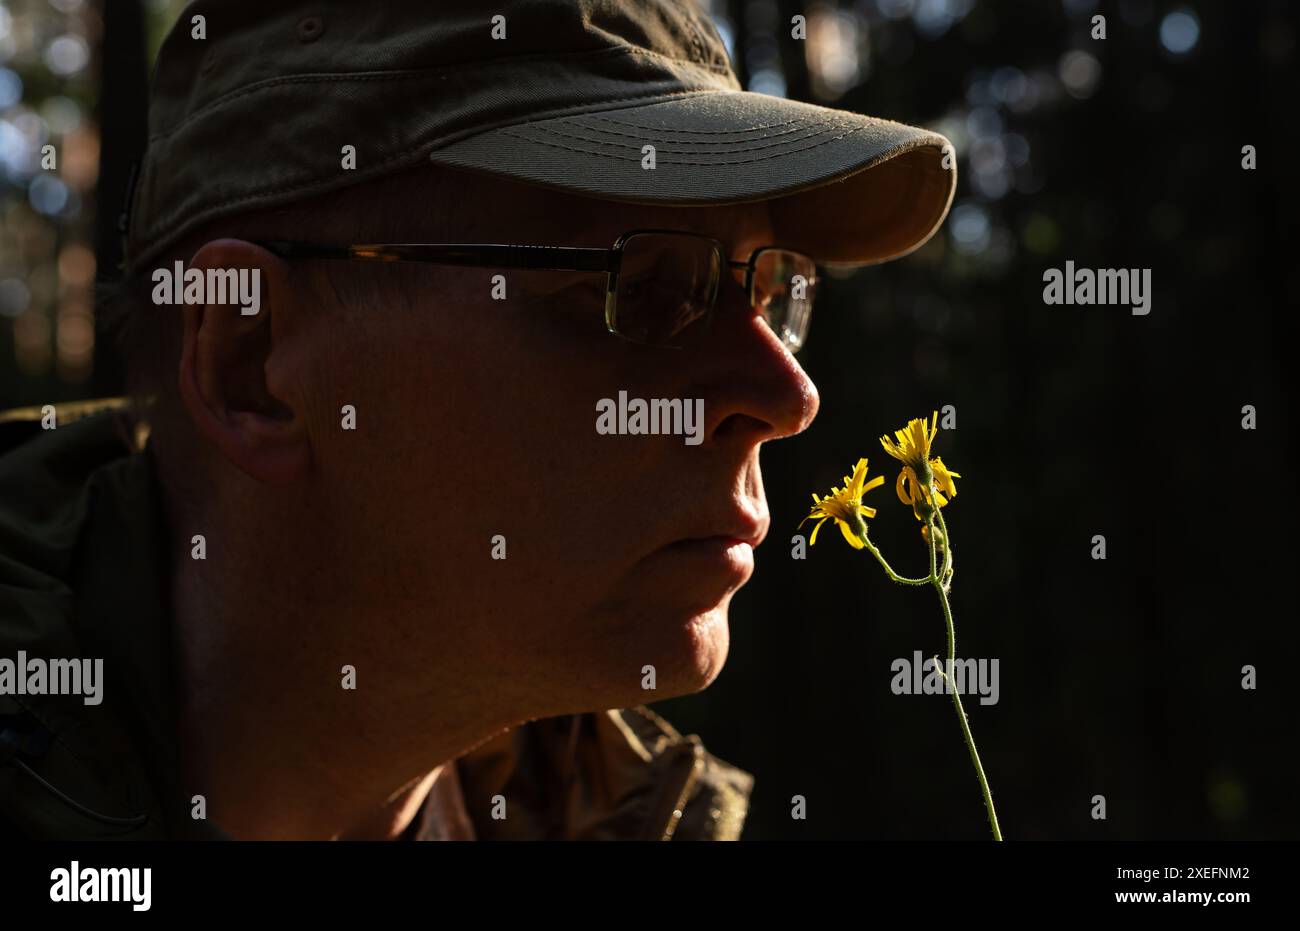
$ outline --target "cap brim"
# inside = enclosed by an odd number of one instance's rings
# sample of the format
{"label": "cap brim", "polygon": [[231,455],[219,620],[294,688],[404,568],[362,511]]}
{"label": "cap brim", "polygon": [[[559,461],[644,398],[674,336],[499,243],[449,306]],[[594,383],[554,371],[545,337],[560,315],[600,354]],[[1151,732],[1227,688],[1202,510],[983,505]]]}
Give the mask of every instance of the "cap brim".
{"label": "cap brim", "polygon": [[[955,159],[943,157],[948,140],[936,133],[894,122],[752,92],[704,91],[616,109],[595,110],[495,128],[432,151],[431,161],[450,167],[492,173],[577,194],[630,203],[689,206],[768,201],[779,244],[804,251],[823,264],[873,264],[908,254],[929,239],[947,214],[956,185]],[[654,147],[654,168],[649,167],[647,145]]]}

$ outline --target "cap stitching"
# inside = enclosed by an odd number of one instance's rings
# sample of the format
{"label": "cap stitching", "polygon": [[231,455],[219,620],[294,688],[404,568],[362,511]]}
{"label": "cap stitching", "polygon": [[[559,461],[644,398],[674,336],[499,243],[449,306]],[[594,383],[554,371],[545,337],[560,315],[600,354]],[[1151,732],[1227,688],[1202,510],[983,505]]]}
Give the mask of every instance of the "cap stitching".
{"label": "cap stitching", "polygon": [[[610,139],[587,137],[547,127],[538,127],[551,135],[598,144],[629,147],[637,150],[639,159],[641,147],[647,143],[654,143],[658,153],[689,154],[724,154],[756,151],[793,143],[844,127],[848,124],[836,124],[803,131],[801,135],[794,132],[782,134],[789,137],[758,145],[744,145],[725,140],[712,141],[668,139],[657,142],[650,136],[632,136],[625,134],[610,134],[639,141],[631,143],[625,143]],[[723,146],[716,153],[704,146]],[[677,144],[686,146],[686,148],[674,148]]]}
{"label": "cap stitching", "polygon": [[632,128],[661,132],[672,132],[686,134],[711,135],[725,135],[759,131],[788,125],[792,123],[809,122],[812,117],[797,117],[777,123],[764,124],[744,129],[715,131],[680,129],[665,127],[661,128],[643,125],[593,114],[592,118]]}
{"label": "cap stitching", "polygon": [[632,54],[642,54],[681,64],[695,65],[709,71],[725,76],[734,78],[735,74],[729,63],[697,61],[692,59],[677,58],[637,46],[625,46],[626,51]]}
{"label": "cap stitching", "polygon": [[[844,123],[824,124],[818,130],[799,137],[798,140],[782,140],[769,144],[744,147],[732,146],[726,150],[715,153],[703,150],[678,150],[660,146],[656,147],[656,153],[699,155],[725,155],[756,151],[789,145],[793,141],[800,141],[821,135],[852,124]],[[526,124],[530,126],[562,138],[601,145],[618,146],[625,144],[586,137],[569,133],[541,124]],[[625,146],[636,150],[636,154],[629,157],[635,160],[640,158],[639,147]],[[725,142],[702,144],[727,145]],[[518,138],[529,138],[516,134],[511,134]],[[790,151],[802,151],[795,149]]]}
{"label": "cap stitching", "polygon": [[[384,71],[284,75],[266,79],[229,91],[182,118],[176,125],[150,135],[149,142],[173,135],[210,110],[237,99],[269,88],[287,84],[420,79],[458,71],[519,62],[592,58],[622,54],[642,54],[688,66],[705,67],[698,63],[684,59],[676,59],[636,47],[629,46],[593,50],[560,56],[548,52],[500,59],[485,59],[426,69],[407,69]],[[734,78],[734,72],[705,68]]]}
{"label": "cap stitching", "polygon": [[[645,136],[586,126],[572,118],[565,118],[571,127],[589,129],[595,132],[603,132],[613,136],[635,139],[646,142]],[[828,121],[814,125],[819,133],[828,129],[854,125],[849,121]],[[738,140],[742,142],[758,141],[767,142],[779,136],[792,135],[799,132],[801,128],[795,128],[775,135],[771,135],[752,140]],[[560,135],[567,135],[548,126],[542,122],[523,124]],[[710,141],[698,140],[693,144],[702,145],[733,145],[725,140]],[[692,143],[692,140],[681,140],[667,139],[666,142]],[[660,130],[646,127],[645,132],[657,134]],[[730,151],[747,151],[734,145]],[[769,147],[760,145],[751,147],[756,149]],[[587,139],[586,141],[599,142],[603,140]],[[782,140],[773,143],[773,145],[783,144]],[[671,151],[666,148],[661,151]]]}
{"label": "cap stitching", "polygon": [[[716,166],[735,164],[750,164],[812,149],[846,137],[869,127],[862,126],[853,128],[846,132],[810,145],[749,159],[704,162],[675,159],[670,164],[677,165]],[[530,138],[516,134],[507,129],[501,129],[501,133],[523,141],[583,154],[590,154],[612,158],[621,161],[633,160],[597,150],[589,150]]]}

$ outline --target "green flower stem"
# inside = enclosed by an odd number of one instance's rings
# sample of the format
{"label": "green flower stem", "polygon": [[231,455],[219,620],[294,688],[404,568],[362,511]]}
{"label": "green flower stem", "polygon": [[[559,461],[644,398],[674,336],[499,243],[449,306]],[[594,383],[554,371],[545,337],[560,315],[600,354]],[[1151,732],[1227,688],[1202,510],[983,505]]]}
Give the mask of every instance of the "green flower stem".
{"label": "green flower stem", "polygon": [[[950,582],[952,574],[952,542],[948,534],[941,508],[936,508],[935,513],[939,523],[939,527],[945,543],[944,568],[940,578],[946,589]],[[933,528],[930,533],[933,534]]]}
{"label": "green flower stem", "polygon": [[878,549],[866,538],[861,538],[868,549],[880,563],[891,580],[900,584],[918,586],[929,584],[930,578],[910,578],[899,575],[891,568]]}
{"label": "green flower stem", "polygon": [[855,534],[878,561],[891,580],[900,584],[918,586],[929,584],[931,580],[930,577],[914,579],[902,576],[895,572],[885,559],[882,554],[871,541],[868,536],[865,522],[858,518],[857,525],[853,528]]}
{"label": "green flower stem", "polygon": [[[990,789],[955,682],[950,682],[941,668],[940,675],[949,686],[963,733],[981,788],[995,841],[1003,841]],[[948,659],[947,670],[955,667],[955,628],[951,609],[943,579],[936,572],[936,548],[934,519],[935,513],[928,518],[931,574],[929,580],[934,586],[939,597],[944,614],[947,630]],[[935,508],[945,540],[945,577],[950,567],[949,553],[951,545],[940,510]],[[935,489],[931,486],[932,495]]]}
{"label": "green flower stem", "polygon": [[926,579],[927,583],[932,581],[938,578],[936,567],[936,543],[934,521],[934,514],[935,508],[931,508],[926,520],[928,531],[929,565],[929,575]]}

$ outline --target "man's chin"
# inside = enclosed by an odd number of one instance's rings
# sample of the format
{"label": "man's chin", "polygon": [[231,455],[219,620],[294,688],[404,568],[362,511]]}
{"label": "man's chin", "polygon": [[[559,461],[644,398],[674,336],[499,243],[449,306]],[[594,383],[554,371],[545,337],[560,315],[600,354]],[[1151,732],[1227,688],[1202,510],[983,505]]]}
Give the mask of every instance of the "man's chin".
{"label": "man's chin", "polygon": [[590,707],[612,708],[648,704],[708,689],[721,672],[728,656],[730,593],[704,598],[692,597],[677,589],[641,589],[605,603],[600,610],[586,614],[581,626],[588,632],[561,661],[569,671],[552,682],[560,687],[577,685],[586,696],[581,700]]}
{"label": "man's chin", "polygon": [[688,674],[692,680],[689,692],[701,691],[709,686],[721,672],[729,653],[729,611],[730,595],[722,603],[712,610],[695,616],[688,624],[691,642],[692,661]]}
{"label": "man's chin", "polygon": [[729,628],[728,619],[730,595],[707,610],[672,615],[670,611],[655,619],[651,625],[636,631],[631,639],[636,645],[635,669],[640,677],[638,703],[647,703],[703,691],[717,678],[726,662],[729,649]]}

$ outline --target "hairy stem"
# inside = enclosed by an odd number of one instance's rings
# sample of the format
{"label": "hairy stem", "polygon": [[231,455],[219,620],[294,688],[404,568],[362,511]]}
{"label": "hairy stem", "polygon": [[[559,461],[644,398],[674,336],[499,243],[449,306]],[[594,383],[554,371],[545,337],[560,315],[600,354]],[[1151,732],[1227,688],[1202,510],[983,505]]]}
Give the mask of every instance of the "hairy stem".
{"label": "hairy stem", "polygon": [[917,586],[929,584],[931,578],[911,578],[902,576],[895,572],[885,559],[882,554],[869,538],[865,522],[858,518],[856,522],[852,527],[854,533],[880,564],[892,581],[900,584]]}
{"label": "hairy stem", "polygon": [[[948,599],[945,580],[950,572],[950,544],[940,509],[935,507],[927,521],[929,531],[931,575],[929,581],[933,584],[938,595],[944,614],[947,632],[947,668],[950,672],[954,667],[956,655],[955,646],[955,628],[951,607]],[[949,687],[962,731],[981,789],[995,841],[1002,841],[1002,837],[991,792],[961,700],[957,686],[941,668],[940,674]],[[943,577],[937,571],[937,566],[934,519],[937,514],[945,540],[945,560]],[[935,490],[932,484],[931,489],[932,497]]]}

